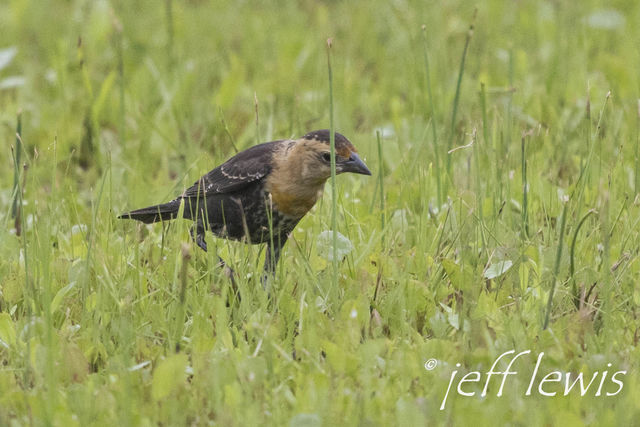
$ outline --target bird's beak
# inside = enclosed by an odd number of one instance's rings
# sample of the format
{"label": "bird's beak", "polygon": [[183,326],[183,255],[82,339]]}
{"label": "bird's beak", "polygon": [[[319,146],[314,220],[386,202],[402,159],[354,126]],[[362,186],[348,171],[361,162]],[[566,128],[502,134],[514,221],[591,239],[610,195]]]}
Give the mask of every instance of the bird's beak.
{"label": "bird's beak", "polygon": [[355,152],[352,152],[348,160],[344,163],[343,172],[348,172],[366,175],[372,175],[370,171],[366,165]]}

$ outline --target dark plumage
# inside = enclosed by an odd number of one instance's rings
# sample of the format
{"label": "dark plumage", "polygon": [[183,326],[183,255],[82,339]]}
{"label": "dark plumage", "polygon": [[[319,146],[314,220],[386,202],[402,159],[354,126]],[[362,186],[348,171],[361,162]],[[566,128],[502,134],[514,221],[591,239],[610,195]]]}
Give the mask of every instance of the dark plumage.
{"label": "dark plumage", "polygon": [[[331,175],[329,145],[330,131],[318,130],[307,134],[296,140],[280,140],[257,145],[239,153],[202,177],[177,198],[167,203],[148,207],[122,214],[118,218],[133,219],[148,223],[176,218],[181,203],[184,202],[183,218],[194,220],[192,235],[199,246],[206,252],[205,231],[209,230],[218,237],[245,241],[252,244],[268,243],[264,270],[273,272],[280,256],[280,252],[288,237],[302,217],[310,210],[321,195],[325,182]],[[335,133],[336,159],[336,173],[348,172],[372,175],[349,140],[339,133]]]}

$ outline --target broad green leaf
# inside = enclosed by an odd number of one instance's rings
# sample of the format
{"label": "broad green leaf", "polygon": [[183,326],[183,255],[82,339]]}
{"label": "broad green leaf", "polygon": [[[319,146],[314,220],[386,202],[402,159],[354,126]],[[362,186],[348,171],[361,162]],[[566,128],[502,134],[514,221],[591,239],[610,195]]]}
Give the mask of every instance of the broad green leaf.
{"label": "broad green leaf", "polygon": [[84,224],[76,224],[72,226],[70,238],[71,247],[71,251],[74,257],[79,258],[84,258],[87,253],[87,241],[86,243],[87,226]]}
{"label": "broad green leaf", "polygon": [[58,290],[51,303],[51,313],[55,313],[59,307],[63,300],[66,295],[75,287],[76,283],[75,280],[67,285]]}
{"label": "broad green leaf", "polygon": [[7,347],[7,348],[16,346],[16,335],[15,326],[11,317],[8,313],[0,313],[0,346]]}
{"label": "broad green leaf", "polygon": [[178,389],[184,382],[186,375],[186,369],[188,361],[187,355],[183,354],[178,354],[169,357],[161,362],[155,370],[153,374],[152,387],[152,396],[154,400],[160,400],[165,398]]}
{"label": "broad green leaf", "polygon": [[469,268],[465,268],[457,264],[453,260],[447,259],[443,259],[441,263],[447,275],[453,286],[457,289],[467,289],[472,285],[473,281],[473,276],[469,270]]}
{"label": "broad green leaf", "polygon": [[512,267],[513,263],[511,260],[503,260],[491,264],[484,272],[484,277],[487,279],[493,279],[502,275],[508,271]]}
{"label": "broad green leaf", "polygon": [[407,210],[401,209],[393,212],[391,217],[391,221],[392,229],[397,232],[403,232],[407,229],[408,225],[408,221],[407,219],[408,215]]}
{"label": "broad green leaf", "polygon": [[87,298],[85,302],[85,306],[88,312],[92,312],[96,307],[97,303],[97,296],[96,292],[92,292]]}
{"label": "broad green leaf", "polygon": [[599,9],[590,14],[586,20],[588,26],[595,29],[615,30],[623,28],[625,25],[625,15],[614,9]]}
{"label": "broad green leaf", "polygon": [[0,70],[1,70],[9,65],[17,53],[17,48],[12,46],[12,47],[7,48],[0,50]]}
{"label": "broad green leaf", "polygon": [[[333,261],[333,235],[331,230],[325,230],[320,233],[318,237],[317,244],[318,252],[325,258],[330,261]],[[338,232],[337,232],[337,245],[336,250],[338,259],[341,260],[354,249],[352,242],[345,236]]]}
{"label": "broad green leaf", "polygon": [[320,415],[316,414],[301,413],[296,415],[290,420],[289,425],[291,427],[319,427],[322,425]]}
{"label": "broad green leaf", "polygon": [[327,360],[332,369],[340,373],[346,373],[348,374],[356,372],[359,366],[358,360],[352,353],[340,346],[328,340],[322,340],[322,346],[326,354]]}
{"label": "broad green leaf", "polygon": [[103,81],[98,95],[92,107],[93,120],[99,121],[106,100],[110,93],[115,80],[116,74],[115,72],[111,72]]}
{"label": "broad green leaf", "polygon": [[9,89],[22,86],[25,84],[26,80],[24,77],[20,76],[10,76],[2,80],[0,80],[0,90],[7,89]]}
{"label": "broad green leaf", "polygon": [[339,346],[332,342],[327,340],[323,340],[322,345],[324,349],[327,359],[331,368],[336,371],[341,373],[345,371],[345,366],[346,354],[344,350]]}

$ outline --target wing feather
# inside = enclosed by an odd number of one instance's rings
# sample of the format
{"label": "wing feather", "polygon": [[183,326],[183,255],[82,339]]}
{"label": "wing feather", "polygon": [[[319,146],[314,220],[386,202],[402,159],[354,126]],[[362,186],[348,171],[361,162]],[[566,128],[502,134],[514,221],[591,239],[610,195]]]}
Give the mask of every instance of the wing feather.
{"label": "wing feather", "polygon": [[260,144],[252,147],[239,153],[221,165],[204,175],[183,193],[181,197],[185,198],[202,197],[208,195],[230,193],[240,190],[250,184],[262,179],[271,172],[273,153],[283,141],[283,140]]}

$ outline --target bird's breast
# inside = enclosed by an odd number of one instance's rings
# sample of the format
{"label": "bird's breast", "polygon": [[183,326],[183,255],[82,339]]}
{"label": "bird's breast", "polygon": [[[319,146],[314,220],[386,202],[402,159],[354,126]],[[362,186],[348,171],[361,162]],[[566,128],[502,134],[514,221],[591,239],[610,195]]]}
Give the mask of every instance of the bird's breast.
{"label": "bird's breast", "polygon": [[265,188],[269,195],[273,205],[273,209],[286,216],[297,219],[302,218],[308,211],[312,209],[315,204],[322,194],[323,186],[306,186],[294,183],[282,184],[275,182],[270,182]]}

